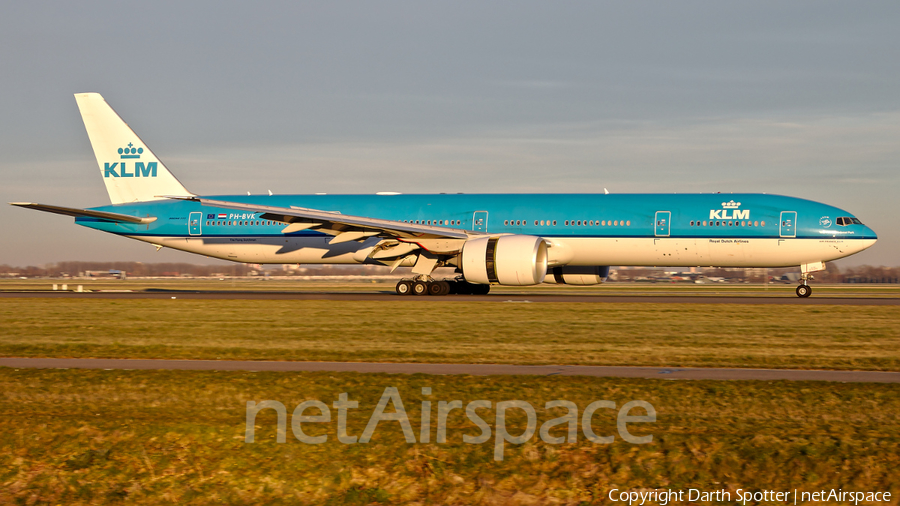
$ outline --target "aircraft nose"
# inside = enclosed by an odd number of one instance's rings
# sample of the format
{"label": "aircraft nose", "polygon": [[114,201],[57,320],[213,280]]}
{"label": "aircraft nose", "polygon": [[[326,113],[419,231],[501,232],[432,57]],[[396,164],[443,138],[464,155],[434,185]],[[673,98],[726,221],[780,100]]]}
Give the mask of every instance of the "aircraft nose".
{"label": "aircraft nose", "polygon": [[877,235],[874,230],[867,226],[865,226],[865,228],[863,232],[864,236],[864,238],[868,239],[872,239],[873,241],[878,239]]}

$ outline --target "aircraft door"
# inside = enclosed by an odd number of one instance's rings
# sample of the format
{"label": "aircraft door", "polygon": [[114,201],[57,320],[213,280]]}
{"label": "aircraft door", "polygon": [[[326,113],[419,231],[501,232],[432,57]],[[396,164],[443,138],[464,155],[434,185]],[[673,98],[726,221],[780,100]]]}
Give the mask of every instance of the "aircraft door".
{"label": "aircraft door", "polygon": [[655,215],[655,236],[660,237],[668,237],[670,234],[670,227],[671,211],[657,211]]}
{"label": "aircraft door", "polygon": [[780,237],[796,237],[796,225],[797,211],[782,211],[780,219]]}
{"label": "aircraft door", "polygon": [[472,230],[479,232],[487,232],[488,212],[486,211],[476,211],[473,215],[473,221]]}
{"label": "aircraft door", "polygon": [[189,215],[189,235],[194,236],[201,235],[202,231],[201,225],[202,217],[202,212],[191,212]]}

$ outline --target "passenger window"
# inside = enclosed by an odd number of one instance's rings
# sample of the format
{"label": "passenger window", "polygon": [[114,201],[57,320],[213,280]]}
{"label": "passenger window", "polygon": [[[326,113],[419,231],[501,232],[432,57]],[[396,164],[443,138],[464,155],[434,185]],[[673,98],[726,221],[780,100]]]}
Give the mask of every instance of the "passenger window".
{"label": "passenger window", "polygon": [[553,222],[553,226],[556,226],[557,225],[557,221],[555,219]]}
{"label": "passenger window", "polygon": [[630,220],[627,220],[626,222],[626,226],[630,226],[631,224]]}
{"label": "passenger window", "polygon": [[760,227],[761,226],[765,227],[765,221],[761,221],[760,223]]}

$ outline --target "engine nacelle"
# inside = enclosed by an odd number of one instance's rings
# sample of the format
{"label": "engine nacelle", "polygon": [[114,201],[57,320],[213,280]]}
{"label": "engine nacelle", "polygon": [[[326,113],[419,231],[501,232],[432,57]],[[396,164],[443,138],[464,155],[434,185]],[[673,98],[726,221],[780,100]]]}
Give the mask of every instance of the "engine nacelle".
{"label": "engine nacelle", "polygon": [[541,284],[547,272],[547,246],[542,238],[524,235],[509,235],[493,238],[485,237],[467,241],[462,247],[460,265],[464,278],[471,283],[487,284],[494,283],[519,286]]}
{"label": "engine nacelle", "polygon": [[581,285],[593,285],[605,282],[609,274],[610,266],[562,266],[551,268],[548,272],[544,282],[552,284]]}

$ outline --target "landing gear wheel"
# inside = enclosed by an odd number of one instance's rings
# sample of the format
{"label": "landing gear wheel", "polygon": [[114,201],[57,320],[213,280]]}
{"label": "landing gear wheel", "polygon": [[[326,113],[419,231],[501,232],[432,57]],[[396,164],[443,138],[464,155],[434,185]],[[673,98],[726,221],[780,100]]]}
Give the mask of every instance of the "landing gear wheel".
{"label": "landing gear wheel", "polygon": [[448,285],[448,294],[455,294],[459,293],[459,282],[454,280],[450,280],[452,281],[445,281]]}
{"label": "landing gear wheel", "polygon": [[490,292],[491,285],[487,284],[475,284],[473,286],[472,293],[476,295],[486,295]]}
{"label": "landing gear wheel", "polygon": [[410,295],[412,292],[412,287],[413,283],[408,280],[402,280],[397,283],[396,288],[396,293],[399,295]]}
{"label": "landing gear wheel", "polygon": [[428,295],[429,291],[428,283],[421,281],[415,281],[412,286],[412,291],[414,295]]}
{"label": "landing gear wheel", "polygon": [[439,284],[441,289],[440,294],[438,294],[443,296],[451,293],[451,287],[449,282],[445,281],[440,281],[436,284]]}
{"label": "landing gear wheel", "polygon": [[454,293],[462,295],[468,295],[472,294],[472,287],[473,285],[463,280],[459,280],[455,282],[455,289]]}
{"label": "landing gear wheel", "polygon": [[435,282],[428,283],[427,288],[428,286],[428,294],[435,296],[444,295],[443,290],[442,282],[435,281]]}
{"label": "landing gear wheel", "polygon": [[796,293],[798,297],[805,298],[809,297],[811,295],[812,291],[811,287],[807,285],[799,285],[796,289]]}

